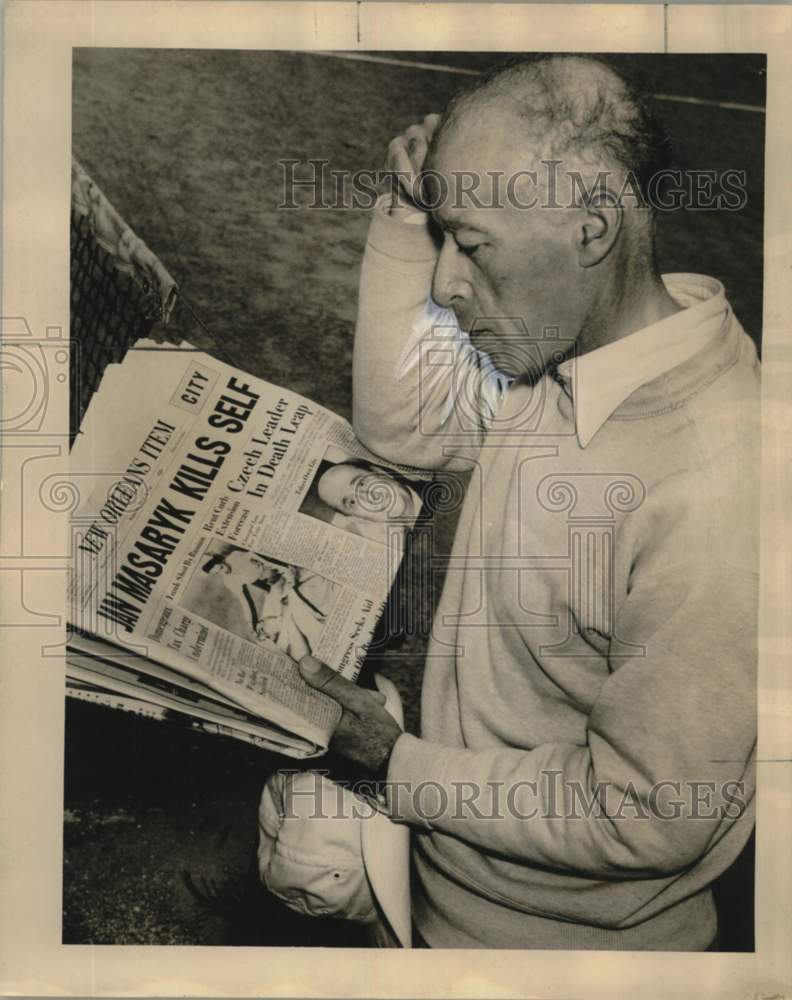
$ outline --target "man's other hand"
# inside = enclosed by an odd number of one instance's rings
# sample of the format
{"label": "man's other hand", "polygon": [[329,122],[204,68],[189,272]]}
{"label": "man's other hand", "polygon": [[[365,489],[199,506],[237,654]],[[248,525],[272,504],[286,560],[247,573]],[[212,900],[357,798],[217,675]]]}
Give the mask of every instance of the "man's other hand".
{"label": "man's other hand", "polygon": [[304,656],[299,664],[301,675],[311,686],[326,693],[340,704],[343,712],[330,743],[330,748],[373,775],[377,774],[385,767],[393,747],[402,731],[394,719],[384,707],[385,696],[379,692],[366,690],[343,678],[313,656]]}
{"label": "man's other hand", "polygon": [[440,114],[428,114],[421,123],[412,125],[402,134],[394,138],[389,144],[385,168],[393,173],[391,214],[421,208],[420,189],[420,175],[428,149],[429,144],[440,120]]}

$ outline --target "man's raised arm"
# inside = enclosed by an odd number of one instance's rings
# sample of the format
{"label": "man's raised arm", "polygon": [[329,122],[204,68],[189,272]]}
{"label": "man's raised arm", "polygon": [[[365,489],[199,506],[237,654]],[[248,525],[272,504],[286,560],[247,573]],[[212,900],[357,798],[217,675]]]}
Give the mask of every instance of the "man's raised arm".
{"label": "man's raised arm", "polygon": [[413,200],[417,176],[438,117],[432,114],[391,142],[387,164],[397,178],[393,195],[382,196],[374,210],[362,267],[354,355],[354,425],[357,436],[370,450],[386,459],[426,468],[453,467],[457,454],[477,447],[508,386],[508,379],[496,371],[487,356],[475,349],[450,310],[440,308],[431,299],[431,286],[438,250],[429,228],[428,214]]}

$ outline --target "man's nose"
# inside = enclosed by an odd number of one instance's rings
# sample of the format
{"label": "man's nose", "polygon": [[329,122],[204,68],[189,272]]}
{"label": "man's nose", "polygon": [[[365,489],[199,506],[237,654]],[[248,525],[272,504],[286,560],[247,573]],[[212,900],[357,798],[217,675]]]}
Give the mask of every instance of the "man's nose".
{"label": "man's nose", "polygon": [[453,239],[446,236],[435,266],[432,284],[432,298],[440,307],[458,310],[470,300],[471,290],[464,271],[467,260],[460,252]]}

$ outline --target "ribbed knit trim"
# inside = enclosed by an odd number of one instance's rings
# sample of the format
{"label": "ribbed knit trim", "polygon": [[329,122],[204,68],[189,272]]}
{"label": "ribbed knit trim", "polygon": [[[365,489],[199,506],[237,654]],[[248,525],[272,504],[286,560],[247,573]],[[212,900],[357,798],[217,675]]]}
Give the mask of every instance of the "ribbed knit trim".
{"label": "ribbed knit trim", "polygon": [[419,850],[415,857],[417,875],[413,895],[413,918],[421,935],[432,948],[500,948],[507,949],[673,951],[705,951],[717,934],[717,918],[711,891],[707,888],[641,923],[622,929],[617,929],[567,921],[549,919],[509,908],[475,894],[445,876]]}

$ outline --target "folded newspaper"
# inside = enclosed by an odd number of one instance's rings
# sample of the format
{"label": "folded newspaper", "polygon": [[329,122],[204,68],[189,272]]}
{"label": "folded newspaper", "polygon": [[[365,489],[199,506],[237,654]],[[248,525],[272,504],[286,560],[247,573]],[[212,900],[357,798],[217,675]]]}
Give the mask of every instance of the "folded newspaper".
{"label": "folded newspaper", "polygon": [[348,679],[355,680],[397,572],[404,546],[404,535],[421,512],[421,473],[381,463],[356,440],[348,422],[304,397],[251,376],[193,350],[132,349],[122,364],[109,366],[85,416],[71,455],[71,478],[79,497],[73,519],[74,566],[69,583],[70,633],[67,651],[67,695],[156,718],[182,718],[209,732],[226,734],[294,757],[308,757],[323,753],[341,713],[336,702],[303,682],[296,662],[312,653]]}

